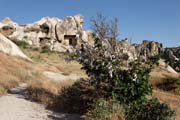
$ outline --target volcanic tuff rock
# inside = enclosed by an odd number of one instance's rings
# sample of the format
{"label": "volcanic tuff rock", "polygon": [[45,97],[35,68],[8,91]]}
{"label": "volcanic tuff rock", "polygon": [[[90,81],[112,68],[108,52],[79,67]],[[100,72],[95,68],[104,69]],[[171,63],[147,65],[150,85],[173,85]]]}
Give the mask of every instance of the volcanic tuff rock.
{"label": "volcanic tuff rock", "polygon": [[21,57],[30,61],[31,61],[30,58],[29,58],[21,51],[17,45],[7,38],[0,33],[0,51],[6,53],[10,55]]}
{"label": "volcanic tuff rock", "polygon": [[166,60],[176,71],[180,72],[180,47],[175,47],[173,48],[165,48],[164,55],[165,56],[163,56]]}
{"label": "volcanic tuff rock", "polygon": [[125,39],[119,42],[120,43],[119,46],[121,53],[126,54],[129,56],[129,60],[134,60],[138,58],[139,58],[146,61],[148,58],[149,57],[159,54],[163,53],[164,49],[162,44],[157,42],[153,41],[144,40],[141,44],[130,44],[128,41],[128,39]]}
{"label": "volcanic tuff rock", "polygon": [[180,47],[175,47],[177,48],[167,48],[165,49],[165,53],[166,57],[172,60],[176,61],[180,61]]}
{"label": "volcanic tuff rock", "polygon": [[[50,50],[62,52],[69,51],[69,52],[74,51],[82,46],[82,44],[88,44],[92,46],[93,46],[94,42],[92,36],[92,32],[90,31],[83,31],[83,27],[84,17],[78,14],[79,15],[65,17],[64,20],[54,17],[52,18],[48,17],[44,17],[40,20],[36,22],[29,24],[21,25],[14,22],[8,18],[3,19],[0,23],[0,33],[1,33],[8,38],[13,41],[25,41],[34,47],[42,47],[47,46]],[[104,40],[104,41],[103,45],[109,49],[110,49],[114,50],[117,54],[121,54],[124,56],[130,61],[140,58],[146,61],[148,57],[158,54],[163,53],[164,49],[162,44],[154,41],[149,41],[145,40],[140,44],[130,44],[127,39],[125,39],[116,43],[114,40]]]}
{"label": "volcanic tuff rock", "polygon": [[91,33],[88,31],[83,31],[83,27],[82,26],[84,18],[81,15],[77,14],[79,15],[65,17],[64,20],[54,17],[52,18],[48,17],[44,17],[40,20],[36,22],[29,24],[21,25],[14,22],[8,18],[3,19],[0,23],[0,33],[1,33],[5,36],[14,41],[25,41],[31,45],[35,47],[40,47],[47,46],[53,51],[65,52],[66,51],[74,51],[76,48],[81,46],[81,44],[86,43],[90,44],[89,43],[93,44],[92,39],[93,38],[89,37]]}

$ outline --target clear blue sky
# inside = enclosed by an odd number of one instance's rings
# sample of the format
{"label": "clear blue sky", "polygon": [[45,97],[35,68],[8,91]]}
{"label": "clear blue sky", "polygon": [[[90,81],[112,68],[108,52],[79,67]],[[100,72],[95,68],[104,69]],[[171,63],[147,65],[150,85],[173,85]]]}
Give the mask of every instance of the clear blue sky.
{"label": "clear blue sky", "polygon": [[1,19],[7,16],[16,22],[21,23],[28,23],[33,22],[38,20],[44,16],[51,16],[51,17],[55,16],[61,18],[65,16],[73,15],[78,13],[82,14],[85,18],[84,28],[86,29],[90,28],[89,19],[98,12],[100,12],[110,18],[115,17],[119,18],[119,28],[120,34],[119,38],[122,39],[126,37],[132,40],[133,43],[140,43],[143,39],[154,40],[164,43],[165,46],[180,46],[180,0],[0,0],[0,19]]}

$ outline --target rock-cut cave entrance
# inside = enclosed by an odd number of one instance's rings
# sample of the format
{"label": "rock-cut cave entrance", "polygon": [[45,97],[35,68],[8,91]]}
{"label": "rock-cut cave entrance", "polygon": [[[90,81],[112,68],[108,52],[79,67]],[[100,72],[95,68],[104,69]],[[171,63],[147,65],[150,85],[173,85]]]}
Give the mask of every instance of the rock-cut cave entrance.
{"label": "rock-cut cave entrance", "polygon": [[73,46],[74,48],[77,44],[77,42],[76,35],[65,35],[64,38],[66,40],[68,40],[69,45]]}

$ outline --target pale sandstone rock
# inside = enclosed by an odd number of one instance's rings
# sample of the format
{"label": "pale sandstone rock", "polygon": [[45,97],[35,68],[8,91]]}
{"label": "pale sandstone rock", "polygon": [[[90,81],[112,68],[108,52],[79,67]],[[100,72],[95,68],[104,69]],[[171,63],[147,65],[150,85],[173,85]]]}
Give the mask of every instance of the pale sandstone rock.
{"label": "pale sandstone rock", "polygon": [[0,51],[10,55],[17,56],[31,61],[31,59],[26,56],[19,48],[19,47],[10,40],[1,34],[0,35]]}

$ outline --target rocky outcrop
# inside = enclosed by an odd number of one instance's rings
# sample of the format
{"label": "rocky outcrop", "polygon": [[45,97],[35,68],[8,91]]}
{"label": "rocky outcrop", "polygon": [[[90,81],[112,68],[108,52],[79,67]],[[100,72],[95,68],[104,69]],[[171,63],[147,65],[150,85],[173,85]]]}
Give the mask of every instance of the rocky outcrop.
{"label": "rocky outcrop", "polygon": [[119,45],[117,49],[119,49],[118,51],[122,54],[127,54],[128,56],[128,60],[131,61],[136,60],[134,59],[140,58],[142,60],[146,61],[149,57],[159,54],[163,53],[164,49],[162,44],[157,42],[153,41],[144,40],[141,44],[131,44],[129,43],[127,38],[125,39],[120,41],[119,44]]}
{"label": "rocky outcrop", "polygon": [[17,26],[17,24],[13,22],[10,18],[7,17],[3,19],[0,23],[0,33],[2,33],[5,37],[6,35],[6,37],[10,35],[14,32],[15,32],[15,26]]}
{"label": "rocky outcrop", "polygon": [[[6,18],[0,22],[0,32],[5,36],[11,40],[16,41],[25,41],[34,47],[42,47],[47,46],[50,50],[55,51],[63,52],[70,51],[68,52],[74,51],[82,47],[82,44],[86,44],[93,46],[94,42],[91,31],[83,31],[83,27],[84,17],[78,14],[79,15],[72,16],[68,16],[66,17],[62,20],[58,18],[54,17],[52,18],[48,17],[44,17],[38,21],[30,24],[20,25],[14,22],[8,18]],[[118,54],[120,54],[126,58],[127,60],[132,61],[138,58],[139,58],[146,61],[148,57],[153,56],[157,54],[163,53],[164,49],[162,44],[154,41],[143,40],[142,44],[131,44],[129,43],[127,38],[123,40],[122,41],[116,42],[113,40],[104,40],[103,46],[108,48],[106,49],[110,49],[112,50]],[[174,55],[176,53],[166,52],[170,55],[168,56],[176,59],[178,54]]]}
{"label": "rocky outcrop", "polygon": [[30,61],[32,60],[26,56],[19,48],[17,45],[10,40],[6,38],[6,37],[1,34],[0,35],[0,51],[6,53],[10,55],[21,57]]}
{"label": "rocky outcrop", "polygon": [[166,54],[164,54],[166,58],[168,58],[175,61],[179,61],[180,59],[180,47],[176,47],[178,48],[166,48],[164,52]]}
{"label": "rocky outcrop", "polygon": [[68,51],[75,51],[76,49],[77,48],[81,46],[81,44],[88,43],[93,44],[93,42],[89,42],[90,39],[92,41],[90,37],[88,37],[92,34],[88,31],[83,31],[83,27],[82,26],[84,18],[81,15],[77,14],[79,15],[65,17],[64,20],[55,17],[51,18],[49,17],[44,17],[40,20],[36,22],[30,24],[20,25],[14,22],[8,18],[3,19],[0,23],[0,33],[1,33],[8,38],[13,41],[25,41],[34,47],[40,47],[47,46],[53,51],[57,51],[61,52]]}
{"label": "rocky outcrop", "polygon": [[135,45],[137,54],[137,56],[145,60],[149,57],[159,54],[163,53],[164,49],[162,44],[154,41],[152,41],[145,40],[141,43],[143,44]]}
{"label": "rocky outcrop", "polygon": [[164,55],[163,56],[165,60],[166,58],[166,62],[172,66],[170,67],[173,67],[176,71],[180,72],[180,47],[175,47],[177,48],[165,48]]}

